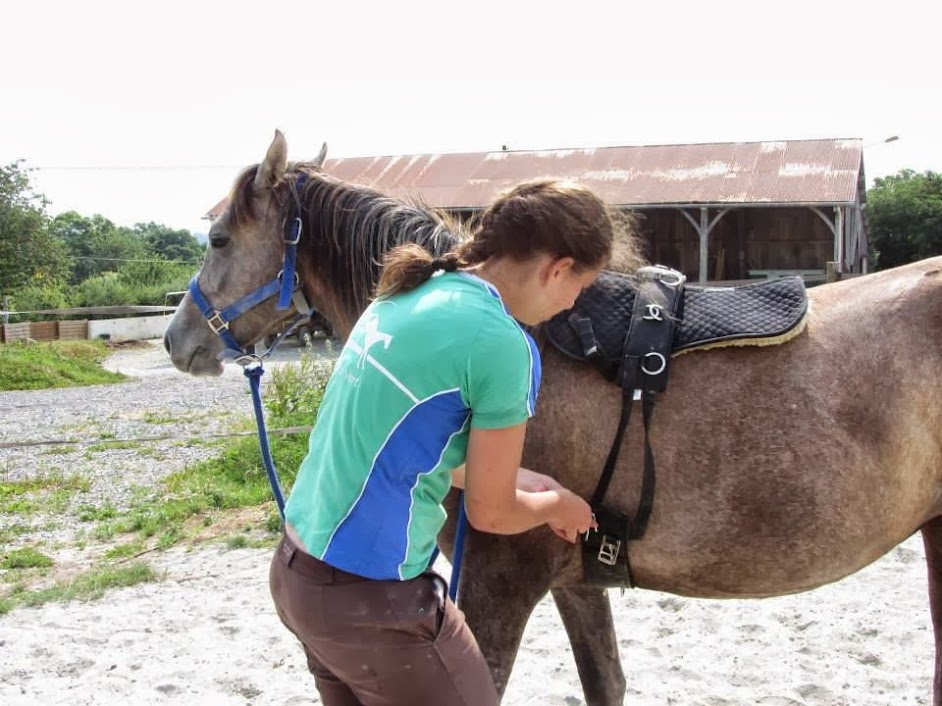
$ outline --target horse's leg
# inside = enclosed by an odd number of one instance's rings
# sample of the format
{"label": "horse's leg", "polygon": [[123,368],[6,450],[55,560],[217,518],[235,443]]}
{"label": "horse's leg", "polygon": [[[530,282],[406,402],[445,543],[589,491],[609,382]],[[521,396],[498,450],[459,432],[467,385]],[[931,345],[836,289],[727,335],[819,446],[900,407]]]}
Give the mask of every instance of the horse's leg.
{"label": "horse's leg", "polygon": [[469,528],[466,537],[466,545],[459,584],[458,601],[489,665],[498,693],[502,697],[507,685],[521,640],[532,610],[549,589],[552,578],[545,542],[535,542],[529,535],[500,536],[477,532]]}
{"label": "horse's leg", "polygon": [[610,603],[606,590],[587,586],[566,586],[552,588],[552,594],[570,641],[587,706],[621,706],[624,702],[626,683],[620,660]]}
{"label": "horse's leg", "polygon": [[928,570],[928,580],[930,607],[935,639],[935,663],[933,685],[933,706],[942,706],[942,517],[936,517],[922,526],[922,532],[926,555]]}

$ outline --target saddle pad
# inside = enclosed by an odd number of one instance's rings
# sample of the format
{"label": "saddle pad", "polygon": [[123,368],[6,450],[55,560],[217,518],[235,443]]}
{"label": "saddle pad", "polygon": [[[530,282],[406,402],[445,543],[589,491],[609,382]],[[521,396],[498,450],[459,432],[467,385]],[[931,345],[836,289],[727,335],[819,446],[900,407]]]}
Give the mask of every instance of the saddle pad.
{"label": "saddle pad", "polygon": [[[735,287],[713,287],[685,286],[673,340],[673,355],[697,349],[736,345],[772,345],[785,342],[803,330],[806,319],[808,304],[803,280],[797,276],[764,281]],[[637,281],[629,275],[606,271],[599,275],[594,285],[583,292],[572,310],[563,312],[544,324],[542,328],[547,338],[562,352],[577,359],[587,359],[580,338],[568,319],[573,313],[590,318],[601,358],[617,362],[622,354],[626,334],[633,310]]]}

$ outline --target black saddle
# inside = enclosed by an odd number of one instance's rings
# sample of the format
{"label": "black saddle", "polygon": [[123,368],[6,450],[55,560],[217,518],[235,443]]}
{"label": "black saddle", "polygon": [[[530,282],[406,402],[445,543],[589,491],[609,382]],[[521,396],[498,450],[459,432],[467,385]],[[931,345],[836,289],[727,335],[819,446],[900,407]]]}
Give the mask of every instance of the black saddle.
{"label": "black saddle", "polygon": [[[683,294],[676,310],[672,342],[672,355],[695,349],[729,345],[768,345],[780,342],[803,323],[808,304],[803,279],[794,276],[734,287],[683,286]],[[582,360],[596,358],[616,364],[621,360],[626,337],[635,307],[636,295],[643,277],[606,271],[600,274],[595,284],[580,295],[573,310],[561,313],[543,325],[542,330],[550,342],[564,354]],[[666,274],[670,278],[680,275]]]}

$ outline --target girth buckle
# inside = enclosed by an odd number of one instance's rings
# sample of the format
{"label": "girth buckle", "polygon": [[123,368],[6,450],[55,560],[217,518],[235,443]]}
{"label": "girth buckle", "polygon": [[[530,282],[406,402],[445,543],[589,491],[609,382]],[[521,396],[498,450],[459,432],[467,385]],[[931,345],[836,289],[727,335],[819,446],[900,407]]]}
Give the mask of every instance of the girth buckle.
{"label": "girth buckle", "polygon": [[601,538],[597,559],[601,562],[610,566],[615,566],[617,562],[621,545],[621,540],[614,538],[604,533]]}

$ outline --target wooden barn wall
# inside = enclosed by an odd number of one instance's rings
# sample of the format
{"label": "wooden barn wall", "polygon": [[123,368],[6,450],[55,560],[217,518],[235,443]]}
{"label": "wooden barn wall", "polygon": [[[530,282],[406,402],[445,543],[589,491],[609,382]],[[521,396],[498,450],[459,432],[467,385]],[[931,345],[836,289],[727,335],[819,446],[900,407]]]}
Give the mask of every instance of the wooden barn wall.
{"label": "wooden barn wall", "polygon": [[[826,262],[833,259],[833,237],[830,230],[818,216],[808,208],[754,208],[730,209],[710,232],[708,253],[709,263],[708,280],[748,279],[750,270],[824,270]],[[699,239],[694,228],[686,218],[675,209],[650,209],[640,211],[639,228],[648,259],[652,262],[674,267],[682,272],[693,282],[699,277]],[[699,212],[690,209],[690,214],[699,221]],[[718,210],[710,209],[710,221],[716,216]]]}

